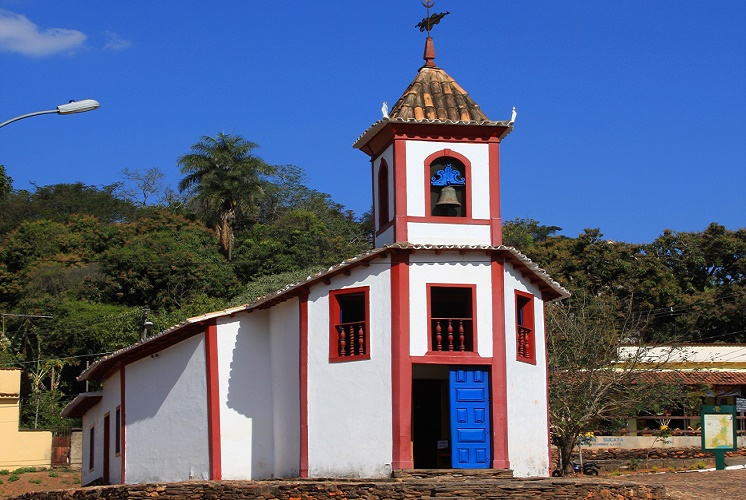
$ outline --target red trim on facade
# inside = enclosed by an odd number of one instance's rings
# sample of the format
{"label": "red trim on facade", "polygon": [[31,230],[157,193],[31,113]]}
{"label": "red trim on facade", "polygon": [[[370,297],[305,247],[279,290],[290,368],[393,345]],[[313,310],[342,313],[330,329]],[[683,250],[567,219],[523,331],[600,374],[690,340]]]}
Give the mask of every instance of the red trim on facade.
{"label": "red trim on facade", "polygon": [[489,173],[490,218],[491,230],[491,245],[498,246],[502,244],[502,227],[500,185],[500,169],[499,152],[500,140],[496,138],[492,138],[489,142],[488,151]]}
{"label": "red trim on facade", "polygon": [[126,470],[126,405],[126,396],[125,365],[120,366],[120,397],[121,417],[120,421],[121,447],[120,460],[121,478],[120,480],[121,484],[126,484],[126,478],[125,474]]}
{"label": "red trim on facade", "polygon": [[393,147],[394,159],[393,163],[394,175],[394,216],[395,224],[394,241],[408,241],[407,216],[406,161],[406,141],[403,139],[398,139],[394,141]]}
{"label": "red trim on facade", "polygon": [[213,319],[207,323],[205,334],[206,373],[207,383],[207,406],[210,480],[222,480],[220,411],[219,396],[219,385],[217,331],[217,322]]}
{"label": "red trim on facade", "polygon": [[392,376],[392,428],[393,434],[392,469],[408,469],[413,468],[413,460],[411,451],[412,385],[412,365],[409,353],[410,326],[409,295],[409,254],[405,252],[392,252],[391,257],[391,314]]}
{"label": "red trim on facade", "polygon": [[[536,334],[534,314],[535,300],[534,295],[515,289],[514,294],[515,313],[516,321],[515,327],[516,345],[516,360],[525,363],[536,365]],[[528,337],[528,346],[525,355],[520,354],[518,339],[518,329],[520,325],[529,329],[531,333]],[[523,324],[519,320],[521,312],[523,315]],[[519,305],[523,303],[522,307]]]}
{"label": "red trim on facade", "polygon": [[478,225],[486,226],[490,224],[490,220],[486,219],[473,219],[461,217],[433,216],[428,217],[416,216],[411,216],[407,218],[407,222],[424,223],[451,224]]}
{"label": "red trim on facade", "polygon": [[543,301],[543,313],[542,324],[545,325],[543,333],[544,341],[544,355],[545,365],[547,405],[546,404],[547,412],[547,447],[549,470],[550,477],[553,467],[552,461],[551,440],[550,411],[549,404],[549,366],[547,349],[546,322],[546,302]]}
{"label": "red trim on facade", "polygon": [[299,321],[300,327],[299,338],[300,344],[299,348],[300,408],[300,458],[299,477],[308,477],[309,472],[308,421],[308,293],[299,296]]}
{"label": "red trim on facade", "polygon": [[427,283],[426,287],[427,291],[427,314],[428,322],[427,326],[428,344],[428,348],[427,357],[432,357],[434,356],[441,357],[445,354],[448,358],[448,363],[453,362],[450,358],[449,351],[446,352],[433,350],[433,343],[432,320],[433,316],[432,305],[432,287],[471,289],[471,312],[472,330],[471,334],[472,350],[463,352],[458,351],[454,352],[456,358],[466,358],[473,354],[478,355],[478,333],[477,329],[476,290],[476,284],[434,283]]}
{"label": "red trim on facade", "polygon": [[[370,359],[370,299],[369,286],[348,288],[329,291],[329,362],[349,362]],[[341,309],[338,298],[349,294],[363,294],[365,303],[364,354],[357,354],[345,356],[339,356],[339,333],[336,328],[339,323]]]}
{"label": "red trim on facade", "polygon": [[493,414],[492,437],[493,447],[492,468],[499,469],[510,469],[508,449],[507,379],[506,341],[505,334],[504,275],[504,260],[494,253],[491,258],[492,312],[493,347],[492,370],[492,410]]}
{"label": "red trim on facade", "polygon": [[382,226],[375,232],[375,236],[378,237],[391,227],[394,225],[394,219],[393,219],[388,222]]}
{"label": "red trim on facade", "polygon": [[389,204],[390,192],[389,169],[388,164],[385,159],[381,159],[378,167],[376,189],[376,198],[377,202],[376,207],[376,226],[380,228],[390,221],[390,215]]}
{"label": "red trim on facade", "polygon": [[[471,162],[467,157],[449,149],[443,149],[429,155],[424,161],[422,167],[425,171],[424,180],[424,193],[425,215],[424,219],[431,222],[443,222],[461,219],[466,220],[472,220],[472,212],[473,200],[471,187],[473,179],[472,175]],[[465,191],[464,196],[466,200],[466,215],[463,217],[446,217],[440,216],[436,217],[431,215],[430,199],[431,183],[430,169],[432,162],[441,157],[451,157],[460,161],[464,166],[465,172],[462,173],[462,177],[466,179]]]}
{"label": "red trim on facade", "polygon": [[429,353],[424,356],[412,356],[410,359],[413,364],[427,364],[450,365],[484,365],[492,363],[492,357],[482,357],[475,353],[468,352],[466,353],[452,353],[454,354]]}

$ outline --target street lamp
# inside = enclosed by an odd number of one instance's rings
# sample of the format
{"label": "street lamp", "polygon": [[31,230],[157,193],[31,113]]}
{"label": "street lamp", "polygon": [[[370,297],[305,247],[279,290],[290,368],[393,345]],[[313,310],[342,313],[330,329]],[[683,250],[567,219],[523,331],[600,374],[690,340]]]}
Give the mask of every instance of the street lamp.
{"label": "street lamp", "polygon": [[26,118],[39,115],[56,113],[62,115],[72,114],[85,112],[97,109],[100,105],[96,100],[90,99],[85,99],[80,101],[70,101],[69,103],[60,105],[55,109],[35,112],[19,116],[6,121],[0,124],[0,128],[13,122]]}

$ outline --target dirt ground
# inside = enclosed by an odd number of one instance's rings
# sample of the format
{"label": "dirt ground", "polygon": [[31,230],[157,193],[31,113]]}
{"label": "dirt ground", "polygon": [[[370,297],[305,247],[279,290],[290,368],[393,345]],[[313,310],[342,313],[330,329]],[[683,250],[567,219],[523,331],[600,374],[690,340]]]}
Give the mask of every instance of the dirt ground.
{"label": "dirt ground", "polygon": [[[67,489],[79,487],[81,475],[80,470],[64,468],[56,468],[32,472],[23,472],[15,475],[11,470],[9,474],[0,474],[0,499],[4,499],[27,492],[34,491]],[[19,478],[16,480],[11,480],[15,476]]]}
{"label": "dirt ground", "polygon": [[[619,476],[602,475],[597,478],[589,476],[572,476],[568,478],[579,481],[600,482],[634,482],[642,484],[661,484],[666,486],[669,496],[677,500],[712,500],[730,498],[746,498],[746,469],[739,470],[674,472],[658,473],[641,472],[629,475]],[[0,475],[0,500],[32,491],[67,489],[79,487],[80,471],[63,468],[16,474],[20,479],[13,481],[8,480],[14,474]]]}

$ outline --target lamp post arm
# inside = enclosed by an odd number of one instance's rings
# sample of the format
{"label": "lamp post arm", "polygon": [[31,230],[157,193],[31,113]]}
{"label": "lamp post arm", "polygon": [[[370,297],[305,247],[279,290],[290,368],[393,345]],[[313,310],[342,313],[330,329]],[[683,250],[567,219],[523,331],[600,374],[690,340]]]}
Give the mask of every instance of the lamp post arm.
{"label": "lamp post arm", "polygon": [[52,110],[40,111],[26,114],[13,118],[2,123],[0,123],[0,129],[4,126],[19,120],[26,118],[44,114],[49,114],[58,113],[57,109]]}

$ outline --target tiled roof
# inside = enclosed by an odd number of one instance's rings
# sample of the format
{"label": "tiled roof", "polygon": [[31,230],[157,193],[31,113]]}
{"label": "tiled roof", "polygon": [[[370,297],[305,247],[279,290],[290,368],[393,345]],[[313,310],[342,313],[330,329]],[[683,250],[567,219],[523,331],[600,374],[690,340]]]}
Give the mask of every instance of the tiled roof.
{"label": "tiled roof", "polygon": [[496,252],[514,265],[516,269],[537,285],[546,296],[546,303],[569,297],[569,292],[556,282],[540,267],[515,249],[507,246],[414,244],[406,242],[400,242],[370,250],[317,273],[297,283],[289,285],[278,291],[258,299],[251,303],[190,318],[147,339],[123,348],[95,361],[77,377],[78,381],[104,378],[123,359],[138,359],[144,353],[155,352],[203,331],[206,322],[215,318],[229,316],[239,312],[267,308],[291,298],[317,283],[347,272],[354,267],[366,264],[395,250],[444,252],[455,251],[460,253],[475,252]]}
{"label": "tiled roof", "polygon": [[441,121],[466,122],[489,122],[489,119],[461,86],[440,67],[421,67],[415,78],[398,101],[394,105],[389,115],[390,119]]}
{"label": "tiled roof", "polygon": [[61,416],[67,418],[80,418],[91,408],[100,402],[103,396],[103,391],[98,391],[81,393],[77,396],[64,407],[61,413]]}

